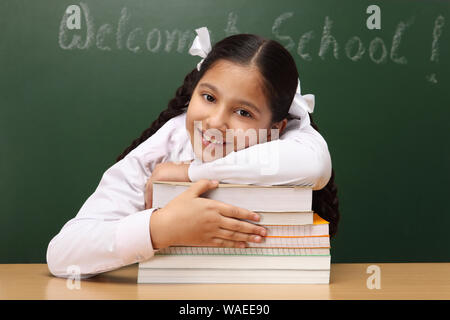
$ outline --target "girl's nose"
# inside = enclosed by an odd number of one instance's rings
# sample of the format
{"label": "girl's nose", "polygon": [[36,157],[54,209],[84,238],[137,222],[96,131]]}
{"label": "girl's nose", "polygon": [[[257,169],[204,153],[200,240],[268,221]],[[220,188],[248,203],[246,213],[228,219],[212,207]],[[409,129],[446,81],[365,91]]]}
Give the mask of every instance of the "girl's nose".
{"label": "girl's nose", "polygon": [[226,108],[222,107],[223,106],[219,106],[217,107],[212,109],[206,120],[207,127],[217,129],[224,132],[227,128],[228,117],[227,116]]}

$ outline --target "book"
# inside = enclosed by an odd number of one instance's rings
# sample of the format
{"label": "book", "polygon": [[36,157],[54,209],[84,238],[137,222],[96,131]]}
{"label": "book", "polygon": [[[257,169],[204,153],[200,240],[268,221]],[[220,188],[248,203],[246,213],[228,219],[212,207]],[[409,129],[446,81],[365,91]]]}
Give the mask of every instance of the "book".
{"label": "book", "polygon": [[[139,269],[164,268],[199,268],[203,267],[216,268],[223,268],[227,266],[231,268],[266,268],[270,264],[271,268],[283,269],[288,268],[310,268],[329,269],[330,259],[330,247],[328,222],[314,214],[314,225],[287,226],[283,225],[266,226],[268,232],[264,243],[255,243],[249,242],[247,248],[235,248],[188,246],[173,246],[157,251],[154,257],[147,261],[140,263]],[[299,245],[307,244],[299,247]]]}
{"label": "book", "polygon": [[149,283],[213,283],[217,284],[221,283],[250,284],[329,284],[330,270],[310,270],[268,269],[210,269],[206,268],[192,269],[165,268],[161,269],[139,270],[138,284]]}
{"label": "book", "polygon": [[[313,223],[313,211],[297,212],[269,212],[253,211],[257,212],[261,219],[256,224],[263,225],[276,225],[280,224],[289,225],[307,225]],[[243,220],[252,223],[256,222],[253,220],[249,220],[243,219]]]}
{"label": "book", "polygon": [[314,225],[299,225],[295,226],[285,225],[265,226],[268,230],[268,235],[272,235],[276,239],[288,236],[299,237],[310,240],[320,238],[327,239],[326,248],[299,248],[295,245],[285,248],[273,244],[266,247],[254,247],[255,243],[251,243],[245,248],[206,247],[198,246],[173,246],[159,250],[152,258],[139,264],[138,273],[138,283],[266,283],[325,284],[329,283],[331,259],[329,240],[329,224],[314,213]]}
{"label": "book", "polygon": [[[262,218],[258,222],[246,220],[251,223],[263,225],[268,231],[262,243],[247,242],[247,248],[206,247],[202,246],[173,246],[158,250],[150,260],[139,262],[138,275],[138,283],[293,283],[324,284],[329,283],[331,258],[330,252],[329,223],[311,211],[312,189],[288,186],[258,186],[219,184],[219,187],[206,193],[202,196],[248,209],[259,213]],[[192,183],[174,182],[155,182],[153,186],[153,207],[162,207],[189,187]]]}
{"label": "book", "polygon": [[[299,249],[316,248],[330,248],[330,242],[328,230],[328,224],[323,225],[266,225],[264,226],[267,231],[267,234],[260,243],[248,242],[248,247],[261,248],[295,248]],[[179,251],[183,251],[183,247],[179,246]],[[195,246],[194,248],[190,250],[195,250]]]}
{"label": "book", "polygon": [[[307,212],[312,219],[312,190],[310,187],[292,186],[265,186],[247,185],[227,184],[219,183],[218,187],[203,194],[203,197],[219,201],[250,210],[255,212],[268,213],[264,218],[270,219],[270,213],[281,212],[289,213]],[[153,184],[153,207],[159,208],[164,207],[167,203],[190,187],[193,182],[178,182],[156,181]]]}
{"label": "book", "polygon": [[145,269],[158,269],[162,268],[181,269],[201,269],[206,268],[223,269],[227,268],[232,269],[266,269],[269,267],[275,269],[327,270],[330,268],[330,253],[329,249],[275,249],[264,251],[260,249],[228,248],[202,247],[198,247],[190,253],[188,249],[181,252],[175,248],[167,248],[166,252],[159,253],[149,260],[140,264],[139,268],[139,272]]}
{"label": "book", "polygon": [[[241,248],[219,247],[209,247],[193,246],[189,247],[185,246],[173,246],[159,250],[155,254],[155,256],[165,255],[169,255],[173,256],[178,255],[207,255],[211,256],[215,255],[230,256],[326,256],[330,255],[330,249],[317,248],[309,249],[283,248]],[[143,268],[151,266],[154,263],[148,264],[148,261],[153,261],[153,258],[145,262],[141,262],[139,267]]]}

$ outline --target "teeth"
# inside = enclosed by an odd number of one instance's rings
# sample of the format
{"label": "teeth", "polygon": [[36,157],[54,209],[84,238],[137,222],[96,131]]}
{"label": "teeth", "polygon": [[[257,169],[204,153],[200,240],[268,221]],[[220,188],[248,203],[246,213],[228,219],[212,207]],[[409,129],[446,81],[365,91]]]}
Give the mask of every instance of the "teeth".
{"label": "teeth", "polygon": [[217,144],[221,144],[219,145],[224,144],[219,142],[215,139],[216,138],[211,137],[204,136],[205,140],[212,143]]}

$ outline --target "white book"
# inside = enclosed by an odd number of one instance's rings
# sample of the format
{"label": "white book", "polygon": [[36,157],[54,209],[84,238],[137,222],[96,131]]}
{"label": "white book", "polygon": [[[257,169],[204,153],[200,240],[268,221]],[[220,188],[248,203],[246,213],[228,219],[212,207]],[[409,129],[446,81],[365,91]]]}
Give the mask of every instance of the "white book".
{"label": "white book", "polygon": [[[330,240],[329,236],[304,237],[298,236],[279,236],[281,237],[273,236],[265,236],[261,243],[251,242],[247,242],[247,248],[284,248],[301,249],[324,248],[330,248]],[[190,250],[191,247],[186,247],[185,251],[186,250]]]}
{"label": "white book", "polygon": [[155,256],[162,255],[210,255],[233,256],[276,256],[330,256],[330,249],[303,249],[281,248],[240,248],[218,247],[185,246],[173,246],[158,250],[155,254]]}
{"label": "white book", "polygon": [[242,219],[245,221],[256,224],[261,225],[281,225],[279,224],[288,225],[309,225],[313,223],[313,217],[314,213],[313,211],[297,212],[260,212],[253,210],[253,211],[258,213],[260,217],[260,220],[256,222],[254,220],[250,220]]}
{"label": "white book", "polygon": [[286,225],[282,224],[276,225],[267,225],[263,227],[267,230],[267,236],[300,236],[307,237],[322,236],[329,235],[329,223],[320,223],[324,219],[320,219],[316,214],[316,224],[300,225]]}
{"label": "white book", "polygon": [[[247,248],[284,248],[301,249],[324,248],[330,248],[330,239],[328,235],[324,236],[318,236],[308,237],[298,236],[292,235],[294,236],[267,236],[262,238],[262,242],[257,243],[255,242],[247,242]],[[184,251],[185,250],[191,250],[190,247],[185,247]]]}
{"label": "white book", "polygon": [[[203,197],[219,201],[247,209],[252,211],[273,213],[278,212],[289,212],[294,213],[303,212],[307,212],[312,216],[312,191],[312,187],[290,186],[265,186],[247,185],[225,184],[219,184],[217,188],[204,193]],[[163,207],[174,198],[189,188],[192,182],[177,182],[155,181],[153,184],[153,207],[159,208]],[[274,217],[267,215],[266,222]],[[312,224],[312,217],[311,218],[307,221]]]}
{"label": "white book", "polygon": [[201,269],[205,268],[224,269],[284,269],[294,270],[298,269],[305,270],[330,270],[331,255],[315,256],[238,256],[208,255],[157,255],[150,259],[139,264],[139,269],[163,269],[167,268],[172,269]]}
{"label": "white book", "polygon": [[330,270],[293,270],[273,269],[271,270],[257,269],[173,269],[139,269],[137,282],[140,284],[149,283],[212,283],[216,284],[220,283],[259,284],[328,284],[330,280]]}

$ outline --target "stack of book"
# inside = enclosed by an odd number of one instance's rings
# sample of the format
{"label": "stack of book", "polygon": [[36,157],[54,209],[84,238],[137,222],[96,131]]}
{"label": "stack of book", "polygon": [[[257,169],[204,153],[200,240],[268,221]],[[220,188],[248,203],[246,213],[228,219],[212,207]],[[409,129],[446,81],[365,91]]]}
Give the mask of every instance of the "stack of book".
{"label": "stack of book", "polygon": [[[312,189],[307,187],[289,186],[266,186],[219,184],[218,188],[211,190],[201,196],[224,202],[256,212],[260,215],[260,221],[256,223],[267,228],[267,234],[261,243],[247,242],[247,248],[198,247],[200,246],[173,246],[159,250],[152,259],[139,263],[138,274],[138,283],[244,283],[323,284],[329,283],[331,258],[330,251],[329,224],[312,211]],[[185,182],[154,182],[153,187],[153,207],[162,207],[175,197],[187,189],[192,184]]]}

